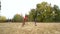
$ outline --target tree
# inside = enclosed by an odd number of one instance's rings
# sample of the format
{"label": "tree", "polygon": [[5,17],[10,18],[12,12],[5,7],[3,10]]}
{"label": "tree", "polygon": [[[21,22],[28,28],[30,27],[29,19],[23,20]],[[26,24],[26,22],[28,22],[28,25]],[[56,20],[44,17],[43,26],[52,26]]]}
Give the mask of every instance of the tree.
{"label": "tree", "polygon": [[[32,20],[35,20],[33,19],[35,14],[37,13],[37,17],[36,20],[39,22],[53,22],[59,20],[60,20],[59,15],[60,17],[60,8],[59,10],[58,6],[54,5],[54,7],[50,6],[52,5],[47,3],[47,2],[44,2],[40,3],[36,5],[36,9],[31,9],[30,13],[29,11],[29,16],[30,20],[34,21]],[[57,18],[58,18],[58,19],[57,20]],[[55,21],[55,19],[56,19],[56,20]]]}
{"label": "tree", "polygon": [[[46,2],[42,2],[41,4],[37,4],[37,9],[36,9],[40,14],[40,20],[38,21],[45,22],[50,22],[54,19],[52,19],[52,15],[51,15],[53,11],[52,10],[51,4],[49,4]],[[39,18],[38,17],[38,19],[39,19]]]}
{"label": "tree", "polygon": [[36,13],[35,9],[31,9],[31,11],[29,13],[28,17],[29,21],[34,21],[35,11]]}
{"label": "tree", "polygon": [[6,17],[4,16],[0,16],[0,22],[5,22],[6,21]]}
{"label": "tree", "polygon": [[22,22],[23,21],[23,17],[21,15],[17,14],[15,16],[14,14],[13,21],[16,22]]}
{"label": "tree", "polygon": [[53,8],[54,10],[56,15],[55,16],[55,21],[58,22],[60,21],[60,10],[58,6],[56,5],[55,4]]}

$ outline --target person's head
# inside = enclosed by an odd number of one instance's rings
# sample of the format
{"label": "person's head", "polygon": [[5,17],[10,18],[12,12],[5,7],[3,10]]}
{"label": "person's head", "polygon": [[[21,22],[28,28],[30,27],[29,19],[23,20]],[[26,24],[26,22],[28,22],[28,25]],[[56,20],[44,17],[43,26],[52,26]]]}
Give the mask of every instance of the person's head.
{"label": "person's head", "polygon": [[28,17],[28,15],[25,15],[25,17]]}

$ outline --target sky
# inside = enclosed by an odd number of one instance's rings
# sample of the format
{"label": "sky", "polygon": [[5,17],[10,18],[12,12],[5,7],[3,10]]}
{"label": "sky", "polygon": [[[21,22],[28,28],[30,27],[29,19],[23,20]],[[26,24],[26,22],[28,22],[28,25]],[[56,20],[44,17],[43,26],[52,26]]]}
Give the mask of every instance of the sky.
{"label": "sky", "polygon": [[60,0],[0,0],[1,2],[1,13],[0,14],[4,16],[6,16],[6,18],[11,18],[9,19],[14,18],[12,17],[16,14],[19,14],[24,16],[25,14],[29,14],[28,13],[31,9],[36,8],[36,4],[40,3],[44,1],[50,3],[52,4],[50,5],[54,5],[55,4],[59,6],[60,7],[59,3],[60,5]]}

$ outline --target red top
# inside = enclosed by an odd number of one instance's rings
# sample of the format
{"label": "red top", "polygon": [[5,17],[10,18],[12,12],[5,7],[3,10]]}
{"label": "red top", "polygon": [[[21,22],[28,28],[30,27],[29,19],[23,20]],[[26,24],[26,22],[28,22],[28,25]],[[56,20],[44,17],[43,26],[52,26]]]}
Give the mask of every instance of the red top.
{"label": "red top", "polygon": [[28,17],[26,16],[24,17],[25,21]]}

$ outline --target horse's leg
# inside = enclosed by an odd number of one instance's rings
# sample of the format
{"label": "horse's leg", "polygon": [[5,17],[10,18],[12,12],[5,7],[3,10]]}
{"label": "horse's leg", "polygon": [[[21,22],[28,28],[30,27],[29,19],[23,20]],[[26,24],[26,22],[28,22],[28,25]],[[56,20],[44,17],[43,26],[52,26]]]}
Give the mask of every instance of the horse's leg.
{"label": "horse's leg", "polygon": [[36,18],[35,21],[35,26],[37,26],[36,22]]}
{"label": "horse's leg", "polygon": [[35,26],[37,26],[36,21],[35,22]]}

